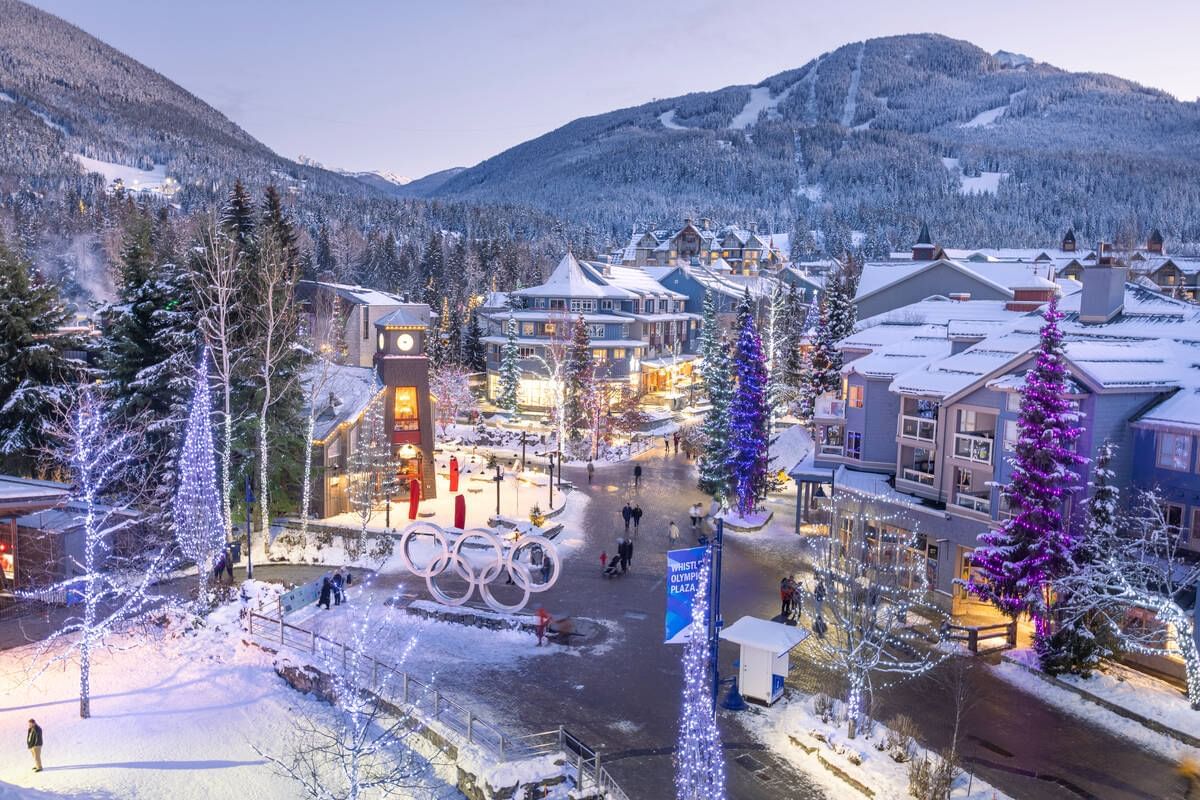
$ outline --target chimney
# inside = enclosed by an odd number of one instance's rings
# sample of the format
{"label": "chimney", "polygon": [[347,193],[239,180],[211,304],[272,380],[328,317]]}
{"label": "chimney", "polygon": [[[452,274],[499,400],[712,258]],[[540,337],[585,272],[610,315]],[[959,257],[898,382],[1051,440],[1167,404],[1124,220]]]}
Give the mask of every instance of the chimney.
{"label": "chimney", "polygon": [[[1097,264],[1084,264],[1079,319],[1086,324],[1103,324],[1122,314],[1126,281],[1128,277],[1128,266],[1120,260],[1110,255],[1105,255],[1097,258]],[[1107,245],[1102,241],[1098,252],[1103,253]]]}
{"label": "chimney", "polygon": [[750,222],[747,226],[750,233],[756,234],[758,226],[757,222]]}

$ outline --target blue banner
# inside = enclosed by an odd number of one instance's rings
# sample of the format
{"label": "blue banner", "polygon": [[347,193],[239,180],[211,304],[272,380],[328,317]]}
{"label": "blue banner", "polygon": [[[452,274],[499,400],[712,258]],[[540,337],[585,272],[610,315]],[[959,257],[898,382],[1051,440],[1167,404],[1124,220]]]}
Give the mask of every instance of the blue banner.
{"label": "blue banner", "polygon": [[704,559],[708,557],[709,547],[695,547],[684,549],[667,551],[667,594],[664,642],[670,644],[686,643],[690,638],[693,599],[696,593],[700,570]]}

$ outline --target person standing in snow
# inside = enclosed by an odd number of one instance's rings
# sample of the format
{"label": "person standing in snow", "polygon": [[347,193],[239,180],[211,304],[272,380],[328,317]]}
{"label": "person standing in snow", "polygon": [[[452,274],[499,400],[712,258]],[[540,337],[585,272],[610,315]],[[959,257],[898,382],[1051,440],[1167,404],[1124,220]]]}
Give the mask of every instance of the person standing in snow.
{"label": "person standing in snow", "polygon": [[226,557],[223,552],[217,559],[213,567],[213,577],[214,583],[220,583],[221,576],[225,570],[225,561]]}
{"label": "person standing in snow", "polygon": [[628,568],[628,556],[626,548],[626,540],[622,538],[618,539],[617,552],[622,573],[626,572]]}
{"label": "person standing in snow", "polygon": [[633,524],[635,533],[635,535],[640,525],[640,519],[642,518],[643,512],[639,504],[634,506],[632,513]]}
{"label": "person standing in snow", "polygon": [[786,620],[790,613],[792,601],[794,593],[794,587],[789,576],[785,576],[781,579],[780,586],[781,610],[781,617]]}
{"label": "person standing in snow", "polygon": [[27,737],[27,747],[30,751],[34,761],[33,771],[38,772],[42,771],[41,752],[43,744],[43,734],[41,728],[32,717],[28,722]]}
{"label": "person standing in snow", "polygon": [[226,548],[224,557],[225,561],[225,570],[230,583],[232,585],[234,579],[233,562],[232,554],[230,550]]}
{"label": "person standing in snow", "polygon": [[703,511],[700,503],[696,501],[689,509],[689,514],[693,533],[698,532],[703,516]]}
{"label": "person standing in snow", "polygon": [[621,515],[624,521],[625,531],[628,533],[633,514],[633,510],[630,504],[627,501],[621,511]]}
{"label": "person standing in snow", "polygon": [[677,543],[680,535],[678,527],[674,520],[671,520],[668,527],[669,544],[673,545]]}
{"label": "person standing in snow", "polygon": [[343,599],[343,592],[344,580],[340,571],[334,574],[331,582],[334,604],[336,606],[341,606]]}
{"label": "person standing in snow", "polygon": [[592,484],[595,469],[594,464],[589,458],[586,467],[588,477],[588,481],[589,485]]}
{"label": "person standing in snow", "polygon": [[330,610],[330,605],[332,590],[332,586],[329,577],[323,577],[318,602],[319,607],[323,606],[326,610]]}
{"label": "person standing in snow", "polygon": [[798,621],[803,613],[804,583],[793,575],[793,581],[794,587],[791,611],[791,618]]}
{"label": "person standing in snow", "polygon": [[642,476],[642,468],[640,464],[636,464],[634,468],[634,472],[635,488],[640,487],[640,480]]}

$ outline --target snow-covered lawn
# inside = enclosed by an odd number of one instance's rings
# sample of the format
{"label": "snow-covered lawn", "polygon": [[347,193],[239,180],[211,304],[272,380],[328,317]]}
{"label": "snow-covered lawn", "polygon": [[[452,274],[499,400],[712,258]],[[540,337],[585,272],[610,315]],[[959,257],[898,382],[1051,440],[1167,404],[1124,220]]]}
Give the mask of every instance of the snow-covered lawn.
{"label": "snow-covered lawn", "polygon": [[[273,754],[285,754],[297,709],[320,715],[329,707],[296,692],[274,673],[270,655],[242,644],[236,602],[216,610],[202,626],[192,629],[175,622],[149,641],[131,634],[113,638],[114,646],[96,655],[92,673],[92,719],[78,717],[78,668],[72,665],[57,666],[28,681],[35,645],[0,653],[1,729],[7,731],[11,744],[0,749],[0,782],[45,790],[46,795],[0,786],[0,797],[170,798],[180,800],[238,797],[277,798],[299,796],[293,782],[276,774],[254,747]],[[35,773],[21,737],[32,716],[44,729],[43,772]],[[439,784],[439,797],[460,797],[456,791]]]}
{"label": "snow-covered lawn", "polygon": [[109,186],[115,181],[120,180],[126,189],[131,192],[144,191],[170,195],[177,188],[167,178],[165,165],[158,164],[151,170],[143,170],[138,168],[91,158],[77,154],[72,154],[86,172],[102,174]]}
{"label": "snow-covered lawn", "polygon": [[[1170,685],[1138,672],[1116,665],[1108,665],[1103,672],[1094,672],[1091,678],[1060,674],[1057,679],[1122,708],[1194,737],[1200,738],[1200,711],[1192,710],[1184,694]],[[1028,669],[1038,670],[1036,654],[1031,648],[1007,651],[1002,662],[993,668],[1000,677],[1047,702],[1132,740],[1144,748],[1174,757],[1187,753],[1195,756],[1196,750],[1174,738],[1150,729],[1135,720],[1127,718],[1095,703],[1082,700],[1076,693],[1049,683],[1041,677],[1030,673]]]}
{"label": "snow-covered lawn", "polygon": [[[830,797],[860,797],[860,793],[830,771],[828,764],[870,789],[879,800],[906,800],[909,796],[909,771],[911,761],[897,762],[885,747],[887,728],[877,723],[873,730],[852,740],[848,738],[845,724],[836,712],[827,723],[814,710],[814,697],[794,692],[768,709],[754,707],[736,717],[752,736],[830,790]],[[974,800],[1005,800],[1008,796],[978,778],[973,779],[964,771],[957,777],[950,797]],[[927,752],[914,743],[911,748],[911,759],[920,760]]]}

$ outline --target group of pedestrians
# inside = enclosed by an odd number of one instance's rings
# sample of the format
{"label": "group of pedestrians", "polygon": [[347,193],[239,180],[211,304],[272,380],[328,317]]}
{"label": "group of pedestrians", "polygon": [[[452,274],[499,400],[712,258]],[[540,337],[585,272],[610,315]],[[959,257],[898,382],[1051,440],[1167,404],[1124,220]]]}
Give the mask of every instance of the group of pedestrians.
{"label": "group of pedestrians", "polygon": [[621,512],[622,517],[624,521],[625,532],[629,534],[631,523],[635,532],[639,529],[641,520],[643,513],[640,504],[631,506],[627,501]]}
{"label": "group of pedestrians", "polygon": [[345,590],[353,581],[352,574],[348,569],[345,576],[339,571],[330,576],[325,576],[322,580],[317,606],[330,610],[331,599],[334,606],[339,606],[345,602]]}
{"label": "group of pedestrians", "polygon": [[[781,615],[785,621],[798,622],[803,614],[805,594],[806,590],[804,582],[796,576],[786,575],[780,581]],[[826,589],[822,580],[818,579],[812,591],[813,613],[813,631],[822,639],[827,631],[827,625],[823,618],[823,605],[826,595]]]}

